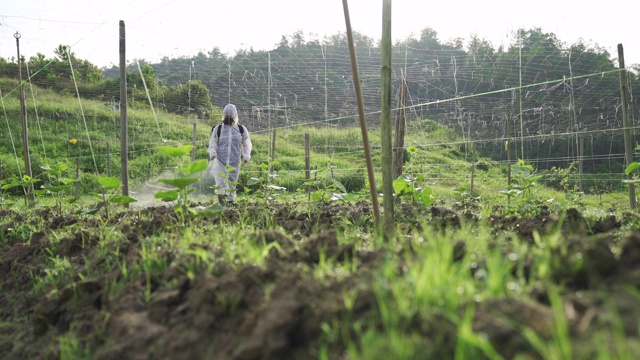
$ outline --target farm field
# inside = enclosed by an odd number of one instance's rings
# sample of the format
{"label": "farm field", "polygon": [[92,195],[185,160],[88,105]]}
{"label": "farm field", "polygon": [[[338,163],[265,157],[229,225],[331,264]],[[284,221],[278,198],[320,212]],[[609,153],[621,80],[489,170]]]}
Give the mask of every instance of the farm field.
{"label": "farm field", "polygon": [[[19,181],[6,175],[17,162],[4,152],[0,218],[0,359],[166,359],[189,358],[234,359],[591,359],[633,359],[639,357],[640,215],[630,208],[621,179],[608,179],[600,191],[578,192],[575,166],[540,171],[523,159],[507,163],[479,156],[476,162],[452,129],[429,120],[417,120],[407,133],[404,175],[395,181],[395,232],[384,235],[377,229],[365,176],[359,128],[287,127],[278,129],[276,141],[263,131],[253,131],[254,153],[251,162],[241,170],[238,202],[228,209],[218,206],[203,167],[210,126],[199,127],[194,161],[190,159],[191,124],[162,113],[156,120],[145,109],[133,109],[131,170],[134,202],[126,209],[119,194],[118,164],[110,164],[118,129],[112,111],[99,102],[85,102],[90,126],[85,135],[81,122],[58,121],[48,116],[72,114],[77,103],[51,95],[55,99],[44,106],[40,141],[34,147],[35,176],[43,187],[32,203],[21,194]],[[173,178],[181,191],[177,200],[159,201],[156,195],[167,190],[157,181]],[[381,165],[378,129],[370,130],[377,185]],[[304,138],[310,134],[310,180],[306,179]],[[193,194],[179,179],[198,175]],[[17,114],[17,102],[6,99],[7,112]],[[112,155],[96,145],[112,142]],[[270,144],[277,144],[276,159],[271,159]],[[96,169],[114,171],[109,177]]]}

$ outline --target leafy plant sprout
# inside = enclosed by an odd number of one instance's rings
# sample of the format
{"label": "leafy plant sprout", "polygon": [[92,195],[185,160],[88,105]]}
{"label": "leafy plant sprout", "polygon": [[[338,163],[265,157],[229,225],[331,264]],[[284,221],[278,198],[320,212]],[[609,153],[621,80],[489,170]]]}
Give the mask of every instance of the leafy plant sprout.
{"label": "leafy plant sprout", "polygon": [[48,165],[41,166],[47,176],[49,183],[42,186],[42,190],[37,190],[37,194],[43,195],[47,193],[53,193],[56,200],[56,207],[59,214],[62,213],[62,198],[65,192],[69,190],[76,180],[74,179],[64,177],[64,172],[68,169],[68,165],[64,164],[59,164],[56,166],[52,167]]}
{"label": "leafy plant sprout", "polygon": [[137,199],[125,195],[121,195],[116,192],[121,188],[121,180],[115,177],[108,177],[98,176],[98,181],[102,189],[101,194],[97,195],[103,200],[94,207],[85,210],[80,213],[85,214],[96,214],[100,209],[104,207],[107,219],[111,218],[110,217],[111,204],[123,206],[137,201]]}
{"label": "leafy plant sprout", "polygon": [[[175,190],[163,191],[156,192],[155,198],[165,201],[177,201],[174,207],[174,211],[181,217],[183,223],[186,223],[189,206],[188,195],[194,192],[195,188],[189,186],[201,180],[199,177],[192,176],[207,169],[209,163],[205,158],[188,163],[185,167],[178,167],[179,174],[185,174],[191,177],[178,177],[171,179],[158,179],[159,182],[175,187]],[[166,154],[179,161],[191,152],[192,145],[180,145],[176,146],[162,146],[157,149]],[[197,215],[203,215],[222,212],[225,209],[220,204],[216,204],[206,208],[201,208],[191,211]]]}

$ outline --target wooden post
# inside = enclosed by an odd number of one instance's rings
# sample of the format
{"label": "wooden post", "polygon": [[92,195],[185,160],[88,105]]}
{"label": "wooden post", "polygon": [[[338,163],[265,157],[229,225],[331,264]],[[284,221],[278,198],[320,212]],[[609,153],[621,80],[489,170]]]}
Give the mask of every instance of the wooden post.
{"label": "wooden post", "polygon": [[193,146],[191,152],[191,158],[192,162],[194,162],[196,158],[196,150],[197,130],[197,115],[194,115],[193,130],[192,138],[192,142]]}
{"label": "wooden post", "polygon": [[470,195],[473,199],[474,195],[474,185],[475,175],[476,155],[476,144],[474,141],[472,144],[472,159],[471,178],[470,191]]}
{"label": "wooden post", "polygon": [[107,176],[110,177],[111,175],[110,167],[111,169],[110,160],[110,144],[108,141],[106,144],[106,152]]}
{"label": "wooden post", "polygon": [[394,174],[394,179],[396,179],[403,174],[404,150],[404,146],[406,115],[405,111],[408,89],[406,81],[403,79],[398,96],[398,108],[395,135],[395,142],[393,148],[393,160],[395,169]]}
{"label": "wooden post", "polygon": [[[19,45],[19,40],[21,36],[17,31],[14,35],[16,39],[19,82],[19,94],[21,114],[22,124],[23,153],[25,165],[25,175],[32,179],[33,176],[31,166],[29,145],[28,136],[28,127],[26,107],[25,108],[24,92],[22,76],[22,64]],[[26,197],[30,200],[34,200],[33,185],[29,185],[26,189],[24,189]]]}
{"label": "wooden post", "polygon": [[372,201],[372,205],[376,227],[380,225],[380,216],[375,179],[366,125],[364,106],[360,86],[360,82],[352,30],[350,20],[348,5],[348,0],[343,0],[343,5],[350,56],[350,60],[352,67],[354,89],[356,93],[360,125],[366,162],[368,173],[368,179]]}
{"label": "wooden post", "polygon": [[[276,147],[276,137],[277,129],[274,128],[273,130],[271,147],[271,151],[270,158],[271,156],[271,161],[272,163],[275,159]],[[269,171],[271,174],[273,171],[273,166],[271,163]]]}
{"label": "wooden post", "polygon": [[[308,133],[305,133],[305,178],[307,182],[310,180],[310,138]],[[310,202],[310,187],[308,186],[307,185],[308,199]]]}
{"label": "wooden post", "polygon": [[381,142],[382,149],[381,158],[382,167],[384,207],[384,233],[386,237],[391,237],[395,231],[394,214],[394,203],[393,199],[394,193],[393,187],[394,175],[392,140],[391,99],[391,69],[392,51],[391,28],[391,0],[383,0],[383,18],[381,46]]}
{"label": "wooden post", "polygon": [[127,90],[126,67],[126,48],[125,25],[123,20],[119,20],[119,57],[120,93],[120,112],[121,134],[121,171],[122,193],[123,196],[129,196],[128,158],[128,130],[127,107]]}
{"label": "wooden post", "polygon": [[579,176],[578,182],[579,180],[579,192],[582,193],[584,192],[583,185],[583,179],[584,157],[584,140],[583,136],[579,136],[579,164],[578,168]]}
{"label": "wooden post", "polygon": [[76,174],[75,181],[76,179],[75,194],[75,198],[78,198],[79,196],[79,184],[80,186],[79,175],[80,157],[79,155],[76,160]]}
{"label": "wooden post", "polygon": [[[623,45],[619,43],[617,48],[618,52],[618,57],[620,73],[620,89],[622,106],[622,110],[624,133],[625,157],[625,167],[628,167],[633,161],[633,146],[631,140],[631,131],[629,126],[628,103],[629,105],[628,98],[627,79],[624,60]],[[637,206],[635,194],[635,183],[629,183],[628,186],[630,205],[631,209],[636,209]],[[633,175],[629,174],[627,179],[632,180]]]}

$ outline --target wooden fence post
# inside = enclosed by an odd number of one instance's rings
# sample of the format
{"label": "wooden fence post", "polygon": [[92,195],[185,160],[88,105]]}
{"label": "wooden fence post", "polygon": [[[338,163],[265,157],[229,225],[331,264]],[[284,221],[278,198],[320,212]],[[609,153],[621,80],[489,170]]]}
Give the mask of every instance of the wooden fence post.
{"label": "wooden fence post", "polygon": [[405,109],[408,90],[406,80],[403,79],[398,96],[398,110],[396,119],[397,119],[395,130],[395,143],[393,147],[393,159],[395,171],[394,174],[394,179],[396,179],[403,174],[404,150],[405,126],[406,120]]}
{"label": "wooden fence post", "polygon": [[119,20],[119,50],[120,100],[120,114],[121,136],[121,147],[120,151],[121,155],[121,171],[122,193],[123,196],[129,196],[128,156],[128,132],[127,103],[127,92],[126,69],[126,48],[125,25],[123,20]]}
{"label": "wooden fence post", "polygon": [[191,158],[192,162],[194,162],[196,158],[196,151],[197,131],[197,115],[194,115],[193,124],[192,144],[193,146],[191,152]]}
{"label": "wooden fence post", "polygon": [[476,144],[474,141],[472,144],[472,159],[471,178],[470,191],[470,195],[473,199],[474,195],[474,183],[475,177],[476,157]]}
{"label": "wooden fence post", "polygon": [[579,192],[582,193],[584,192],[583,185],[583,179],[584,157],[584,140],[583,136],[579,136],[579,161],[578,172],[579,180],[578,178],[579,186]]}
{"label": "wooden fence post", "polygon": [[[629,127],[628,104],[628,98],[627,79],[624,60],[623,45],[618,43],[618,57],[620,73],[620,88],[622,107],[622,113],[624,133],[625,157],[625,166],[628,167],[633,161],[633,147],[631,139],[631,131]],[[629,200],[631,209],[636,209],[637,206],[635,194],[635,183],[628,183]],[[633,176],[632,174],[628,174],[628,179],[631,180]]]}
{"label": "wooden fence post", "polygon": [[[307,182],[310,180],[310,138],[308,133],[305,133],[305,178]],[[308,186],[307,185],[308,199],[310,202],[310,187]]]}
{"label": "wooden fence post", "polygon": [[111,177],[111,173],[110,168],[111,168],[110,161],[110,145],[108,141],[106,144],[106,156],[107,176]]}

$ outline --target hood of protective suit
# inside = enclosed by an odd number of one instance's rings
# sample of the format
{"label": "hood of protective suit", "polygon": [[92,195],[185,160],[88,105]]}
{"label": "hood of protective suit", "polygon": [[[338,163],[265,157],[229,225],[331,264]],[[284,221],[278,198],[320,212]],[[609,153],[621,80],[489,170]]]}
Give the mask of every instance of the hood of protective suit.
{"label": "hood of protective suit", "polygon": [[[232,104],[228,104],[223,108],[222,119],[223,123],[226,117],[230,117],[234,120],[234,124],[239,124],[238,113],[236,106]],[[229,125],[233,125],[231,124],[226,124]]]}

